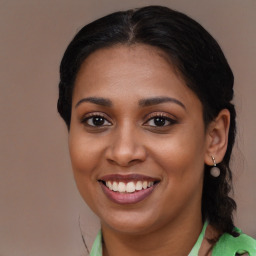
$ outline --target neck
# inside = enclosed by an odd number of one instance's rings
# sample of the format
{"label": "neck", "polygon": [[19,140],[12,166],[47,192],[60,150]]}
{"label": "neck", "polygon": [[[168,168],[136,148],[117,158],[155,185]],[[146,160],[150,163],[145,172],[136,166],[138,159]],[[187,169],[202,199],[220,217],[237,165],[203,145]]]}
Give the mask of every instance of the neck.
{"label": "neck", "polygon": [[102,225],[102,231],[104,240],[103,249],[103,256],[118,256],[122,251],[122,256],[129,256],[131,255],[136,256],[140,255],[141,256],[145,255],[149,256],[162,255],[172,255],[187,256],[195,244],[202,229],[202,222],[201,213],[196,214],[191,214],[185,218],[182,216],[165,226],[156,230],[139,234],[128,234],[114,230],[103,224]]}

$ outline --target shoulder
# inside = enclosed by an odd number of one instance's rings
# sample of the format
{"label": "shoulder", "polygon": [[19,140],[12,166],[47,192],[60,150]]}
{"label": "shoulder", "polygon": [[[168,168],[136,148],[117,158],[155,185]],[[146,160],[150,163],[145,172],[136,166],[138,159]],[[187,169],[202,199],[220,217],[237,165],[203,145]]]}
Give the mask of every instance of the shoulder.
{"label": "shoulder", "polygon": [[242,255],[246,255],[246,254],[251,256],[255,256],[256,254],[256,240],[249,236],[243,233],[240,229],[236,228],[234,230],[237,234],[236,236],[230,235],[232,234],[225,233],[220,237],[218,241],[215,245],[213,249],[212,256],[217,256],[222,255],[229,256]]}

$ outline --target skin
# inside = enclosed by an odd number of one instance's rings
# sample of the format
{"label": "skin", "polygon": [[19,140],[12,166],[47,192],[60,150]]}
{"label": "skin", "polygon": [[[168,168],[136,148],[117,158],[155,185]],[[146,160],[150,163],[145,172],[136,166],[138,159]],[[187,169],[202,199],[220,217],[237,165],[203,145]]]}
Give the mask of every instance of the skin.
{"label": "skin", "polygon": [[[222,160],[226,150],[229,121],[229,114],[227,110],[223,110],[219,115],[216,120],[206,127],[203,121],[203,108],[199,99],[187,86],[161,51],[150,46],[137,44],[130,46],[121,45],[98,50],[89,56],[82,65],[76,79],[72,101],[72,115],[69,136],[69,147],[73,170],[78,189],[86,203],[100,217],[104,241],[104,255],[118,256],[122,250],[122,255],[170,255],[188,255],[196,241],[202,228],[201,203],[204,168],[204,164],[212,165],[211,155],[215,156],[217,163]],[[139,174],[149,176],[160,181],[153,191],[146,199],[134,204],[119,204],[112,201],[105,195],[98,179],[111,174]],[[143,100],[157,97],[168,97],[175,100],[155,104],[145,105],[138,104]],[[86,101],[87,97],[107,98],[108,107],[95,102]],[[103,125],[93,126],[93,115],[104,117]],[[158,116],[164,116],[164,126],[157,126],[154,119]]]}

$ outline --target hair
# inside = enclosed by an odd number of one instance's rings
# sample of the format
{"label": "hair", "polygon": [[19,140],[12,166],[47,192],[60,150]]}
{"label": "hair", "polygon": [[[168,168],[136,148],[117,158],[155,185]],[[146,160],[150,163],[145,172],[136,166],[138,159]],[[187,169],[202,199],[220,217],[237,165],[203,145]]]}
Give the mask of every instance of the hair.
{"label": "hair", "polygon": [[66,49],[64,56],[61,62],[60,69],[59,97],[57,107],[69,130],[71,117],[72,93],[76,78],[81,65],[88,56],[99,49],[114,46],[118,44],[128,45],[139,44],[144,44],[152,46],[162,50],[169,59],[184,80],[187,86],[197,95],[203,106],[203,119],[206,126],[217,117],[218,113],[223,109],[228,109],[231,117],[227,150],[223,160],[218,166],[222,172],[218,178],[213,178],[210,174],[210,166],[205,166],[204,183],[202,197],[202,212],[203,220],[208,220],[221,234],[225,232],[231,233],[234,227],[233,222],[233,212],[236,208],[236,203],[229,195],[232,188],[232,175],[229,164],[236,133],[236,114],[234,106],[231,102],[233,98],[233,87],[234,79],[233,74],[223,53],[220,47],[214,38],[198,23],[186,15],[163,6],[148,6],[148,7],[113,13],[97,20],[83,27],[77,34]]}

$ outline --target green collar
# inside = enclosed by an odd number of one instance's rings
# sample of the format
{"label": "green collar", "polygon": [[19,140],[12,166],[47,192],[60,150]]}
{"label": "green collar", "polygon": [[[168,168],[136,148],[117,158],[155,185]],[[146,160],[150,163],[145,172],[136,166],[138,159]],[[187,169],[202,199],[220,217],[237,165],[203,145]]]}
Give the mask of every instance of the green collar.
{"label": "green collar", "polygon": [[[215,245],[213,249],[212,256],[218,256],[222,255],[229,256],[235,256],[237,252],[241,254],[247,252],[248,252],[249,256],[256,256],[256,240],[250,237],[245,234],[243,234],[241,230],[237,228],[233,230],[240,234],[239,236],[235,237],[229,234],[225,233],[220,237],[218,241]],[[92,247],[91,251],[90,256],[102,256],[102,235],[101,231],[99,231]],[[208,223],[207,221],[206,221],[196,243],[192,249],[188,256],[197,256],[203,240]]]}
{"label": "green collar", "polygon": [[90,254],[90,256],[102,256],[102,234],[101,230],[100,230],[97,235],[92,247]]}
{"label": "green collar", "polygon": [[192,249],[188,256],[198,256],[198,253],[202,243],[205,233],[208,223],[209,222],[205,221],[203,228],[200,234],[196,243]]}
{"label": "green collar", "polygon": [[[91,251],[90,256],[102,256],[102,235],[101,231],[99,231],[93,244]],[[198,256],[198,253],[202,243],[204,236],[206,228],[208,224],[207,220],[204,224],[203,228],[196,243],[192,249],[188,256]]]}
{"label": "green collar", "polygon": [[230,256],[234,256],[238,254],[240,255],[241,254],[248,253],[249,256],[255,256],[256,254],[256,240],[255,240],[251,237],[245,234],[239,229],[235,227],[234,231],[240,235],[236,237],[235,237],[227,233],[225,233],[220,237],[218,241],[215,245],[213,249],[212,256],[225,255]]}

